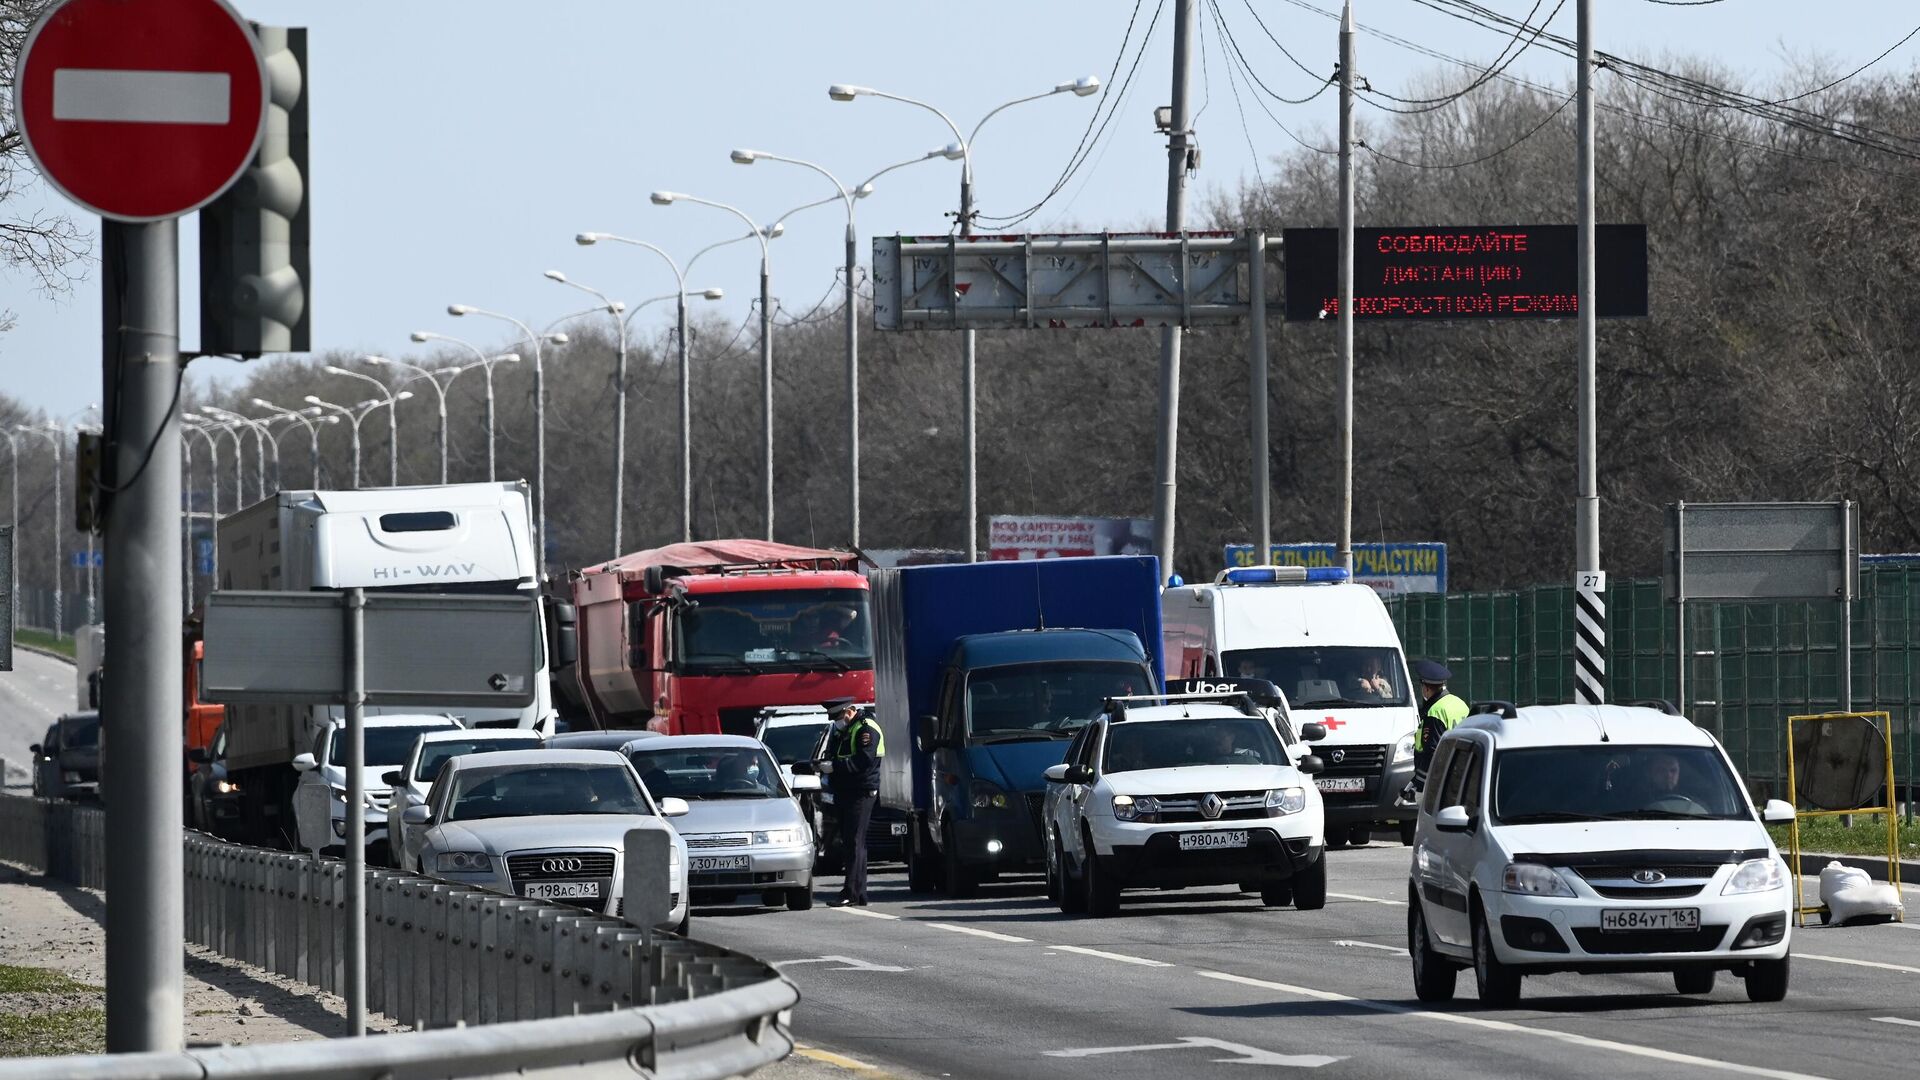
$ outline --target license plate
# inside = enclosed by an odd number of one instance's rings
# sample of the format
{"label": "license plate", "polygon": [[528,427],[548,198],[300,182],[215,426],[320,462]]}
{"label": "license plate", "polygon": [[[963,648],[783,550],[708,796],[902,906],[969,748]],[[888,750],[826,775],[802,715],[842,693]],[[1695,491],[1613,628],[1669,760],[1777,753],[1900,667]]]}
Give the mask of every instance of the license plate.
{"label": "license plate", "polygon": [[596,881],[588,882],[535,882],[526,885],[526,897],[532,899],[596,899],[601,896],[600,883]]}
{"label": "license plate", "polygon": [[1346,777],[1320,778],[1316,777],[1315,782],[1316,786],[1321,792],[1336,793],[1357,793],[1366,791],[1366,777]]}
{"label": "license plate", "polygon": [[1179,849],[1184,851],[1241,848],[1246,848],[1249,843],[1249,833],[1245,830],[1219,830],[1213,831],[1181,833],[1178,838]]}
{"label": "license plate", "polygon": [[908,824],[904,822],[890,823],[890,835],[897,837],[903,837],[907,835],[908,829]]}
{"label": "license plate", "polygon": [[1678,931],[1697,930],[1700,925],[1698,908],[1676,908],[1672,909],[1602,909],[1600,928],[1604,931]]}
{"label": "license plate", "polygon": [[696,857],[691,860],[691,868],[693,872],[721,871],[726,870],[745,870],[750,868],[750,857],[745,855],[719,856]]}

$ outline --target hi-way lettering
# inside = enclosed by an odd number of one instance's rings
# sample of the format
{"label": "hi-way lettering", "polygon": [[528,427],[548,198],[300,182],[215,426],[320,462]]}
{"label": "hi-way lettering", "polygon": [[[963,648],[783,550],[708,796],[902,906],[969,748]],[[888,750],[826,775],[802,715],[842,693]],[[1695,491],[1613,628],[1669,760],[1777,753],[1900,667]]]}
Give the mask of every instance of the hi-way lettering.
{"label": "hi-way lettering", "polygon": [[419,564],[411,567],[399,566],[373,568],[371,576],[377,580],[384,580],[405,577],[440,578],[453,578],[471,576],[477,568],[477,563],[463,563],[433,564]]}

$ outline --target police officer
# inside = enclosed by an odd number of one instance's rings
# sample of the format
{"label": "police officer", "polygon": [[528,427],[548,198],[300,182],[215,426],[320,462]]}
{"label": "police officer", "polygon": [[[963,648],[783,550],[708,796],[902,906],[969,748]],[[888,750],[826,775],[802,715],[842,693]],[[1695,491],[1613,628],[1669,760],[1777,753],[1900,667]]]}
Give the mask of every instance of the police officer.
{"label": "police officer", "polygon": [[1448,691],[1447,685],[1452,673],[1444,666],[1432,660],[1420,660],[1413,665],[1415,676],[1421,682],[1422,714],[1415,736],[1415,789],[1423,790],[1436,745],[1440,738],[1469,713],[1469,706],[1464,700]]}
{"label": "police officer", "polygon": [[840,829],[841,850],[846,869],[842,888],[833,906],[867,906],[867,831],[878,793],[880,778],[880,762],[885,752],[883,735],[874,719],[856,709],[852,698],[838,698],[825,703],[834,727],[828,743],[830,759],[817,764],[828,775]]}

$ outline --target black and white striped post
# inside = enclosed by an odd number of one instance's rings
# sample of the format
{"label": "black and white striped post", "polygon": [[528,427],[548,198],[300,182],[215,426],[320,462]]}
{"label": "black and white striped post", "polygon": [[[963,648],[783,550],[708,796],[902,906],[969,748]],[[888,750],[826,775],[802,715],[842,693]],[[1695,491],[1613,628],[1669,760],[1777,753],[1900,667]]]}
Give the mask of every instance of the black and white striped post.
{"label": "black and white striped post", "polygon": [[1577,574],[1575,616],[1576,622],[1575,677],[1575,701],[1581,704],[1600,704],[1606,702],[1605,678],[1607,625],[1606,616],[1606,576],[1604,571],[1582,571]]}

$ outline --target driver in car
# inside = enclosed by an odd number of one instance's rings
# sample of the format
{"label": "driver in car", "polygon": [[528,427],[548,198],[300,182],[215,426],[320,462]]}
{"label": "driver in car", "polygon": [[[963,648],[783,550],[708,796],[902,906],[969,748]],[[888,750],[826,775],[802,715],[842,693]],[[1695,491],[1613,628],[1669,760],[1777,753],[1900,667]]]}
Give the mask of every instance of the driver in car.
{"label": "driver in car", "polygon": [[1658,800],[1679,794],[1680,768],[1678,760],[1674,755],[1666,753],[1655,753],[1649,756],[1644,769],[1644,779],[1650,800]]}
{"label": "driver in car", "polygon": [[734,791],[752,789],[758,786],[749,774],[752,766],[751,760],[745,755],[736,754],[723,757],[715,771],[715,777],[722,791]]}
{"label": "driver in car", "polygon": [[1239,746],[1236,734],[1232,729],[1223,725],[1210,726],[1200,737],[1200,758],[1208,764],[1224,765],[1243,764],[1263,764],[1262,759],[1257,752]]}

